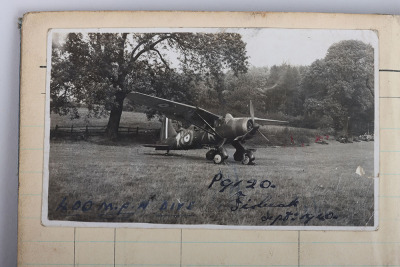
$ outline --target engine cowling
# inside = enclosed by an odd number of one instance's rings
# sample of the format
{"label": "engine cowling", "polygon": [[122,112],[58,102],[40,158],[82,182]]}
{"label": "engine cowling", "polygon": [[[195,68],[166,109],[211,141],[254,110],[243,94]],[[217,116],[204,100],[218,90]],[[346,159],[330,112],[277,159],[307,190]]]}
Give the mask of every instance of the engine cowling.
{"label": "engine cowling", "polygon": [[243,136],[247,134],[253,129],[254,129],[254,125],[251,119],[249,118],[234,118],[229,114],[225,115],[225,120],[220,123],[215,129],[218,134],[222,137],[231,140],[241,136]]}

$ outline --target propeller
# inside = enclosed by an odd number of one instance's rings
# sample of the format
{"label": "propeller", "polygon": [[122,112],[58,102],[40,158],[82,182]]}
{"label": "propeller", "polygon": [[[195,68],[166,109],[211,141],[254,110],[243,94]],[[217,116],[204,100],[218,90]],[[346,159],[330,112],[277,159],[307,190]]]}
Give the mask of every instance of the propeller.
{"label": "propeller", "polygon": [[257,129],[257,132],[261,134],[260,135],[268,142],[269,142],[269,139],[259,130],[260,126],[260,125],[257,124],[256,126],[255,122],[254,107],[251,99],[250,102],[250,113],[252,124],[253,124],[253,128]]}
{"label": "propeller", "polygon": [[255,122],[257,121],[261,121],[265,123],[274,124],[287,124],[288,122],[289,121],[284,121],[268,119],[259,118],[255,117],[254,107],[252,102],[250,99],[250,106],[249,104],[250,112],[250,120],[247,116],[247,119],[249,119],[247,123],[247,132],[245,135],[241,136],[239,140],[244,141],[250,135],[254,135],[257,131],[266,141],[270,141],[260,130],[260,125]]}
{"label": "propeller", "polygon": [[267,139],[265,140],[269,142],[269,140],[259,129],[257,130],[260,134],[260,135],[264,137],[264,139]]}

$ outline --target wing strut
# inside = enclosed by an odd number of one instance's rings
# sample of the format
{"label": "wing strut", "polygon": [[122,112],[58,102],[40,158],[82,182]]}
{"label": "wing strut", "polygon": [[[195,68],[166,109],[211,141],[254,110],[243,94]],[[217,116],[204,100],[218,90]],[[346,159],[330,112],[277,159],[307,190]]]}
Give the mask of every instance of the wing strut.
{"label": "wing strut", "polygon": [[193,125],[206,132],[212,135],[215,135],[215,133],[208,130],[203,127],[200,126],[196,124],[192,123]]}
{"label": "wing strut", "polygon": [[214,134],[215,135],[219,137],[220,138],[222,138],[215,130],[202,116],[196,112],[196,115],[207,125]]}

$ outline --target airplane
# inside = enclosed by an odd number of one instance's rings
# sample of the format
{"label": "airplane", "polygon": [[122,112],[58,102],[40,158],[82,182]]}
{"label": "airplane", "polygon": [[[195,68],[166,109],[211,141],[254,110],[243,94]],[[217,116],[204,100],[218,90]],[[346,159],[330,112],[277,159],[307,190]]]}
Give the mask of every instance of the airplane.
{"label": "airplane", "polygon": [[[250,117],[240,117],[234,118],[229,112],[224,116],[218,115],[201,108],[157,97],[137,92],[131,92],[126,97],[135,104],[146,106],[159,112],[164,115],[161,128],[160,141],[155,144],[146,144],[143,146],[155,148],[155,150],[165,150],[167,155],[170,150],[182,150],[197,149],[206,147],[210,148],[206,155],[206,159],[212,161],[216,164],[222,164],[228,157],[227,151],[224,147],[225,144],[231,144],[236,150],[233,156],[235,161],[239,161],[245,165],[254,165],[255,156],[252,149],[246,149],[242,144],[247,140],[251,138],[258,132],[268,141],[267,137],[261,133],[259,129],[260,125],[256,123],[258,121],[270,124],[286,124],[289,122],[276,120],[258,118],[254,117],[254,110],[252,102],[250,100]],[[171,119],[182,122],[187,122],[191,124],[187,129],[182,128],[176,131],[171,123]]]}

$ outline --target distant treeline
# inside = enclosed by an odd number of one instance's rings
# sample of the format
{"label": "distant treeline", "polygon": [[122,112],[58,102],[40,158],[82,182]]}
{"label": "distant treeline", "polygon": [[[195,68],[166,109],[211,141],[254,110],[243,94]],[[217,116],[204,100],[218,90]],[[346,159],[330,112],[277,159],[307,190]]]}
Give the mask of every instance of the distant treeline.
{"label": "distant treeline", "polygon": [[[185,80],[190,80],[181,73],[165,87],[165,80],[154,87],[162,92],[161,96],[171,99],[164,88],[174,88],[174,94],[186,94],[179,99],[206,109],[221,114],[228,112],[236,116],[249,116],[249,103],[252,99],[257,117],[263,117],[290,121],[290,126],[306,128],[319,129],[331,134],[340,135],[352,134],[356,135],[363,134],[368,131],[373,132],[374,118],[374,76],[373,47],[360,41],[347,40],[332,45],[327,52],[326,57],[315,61],[309,66],[294,66],[287,64],[269,67],[250,68],[246,73],[238,75],[229,72],[222,75],[212,84],[201,82],[184,83]],[[153,115],[150,111],[149,116]]]}

